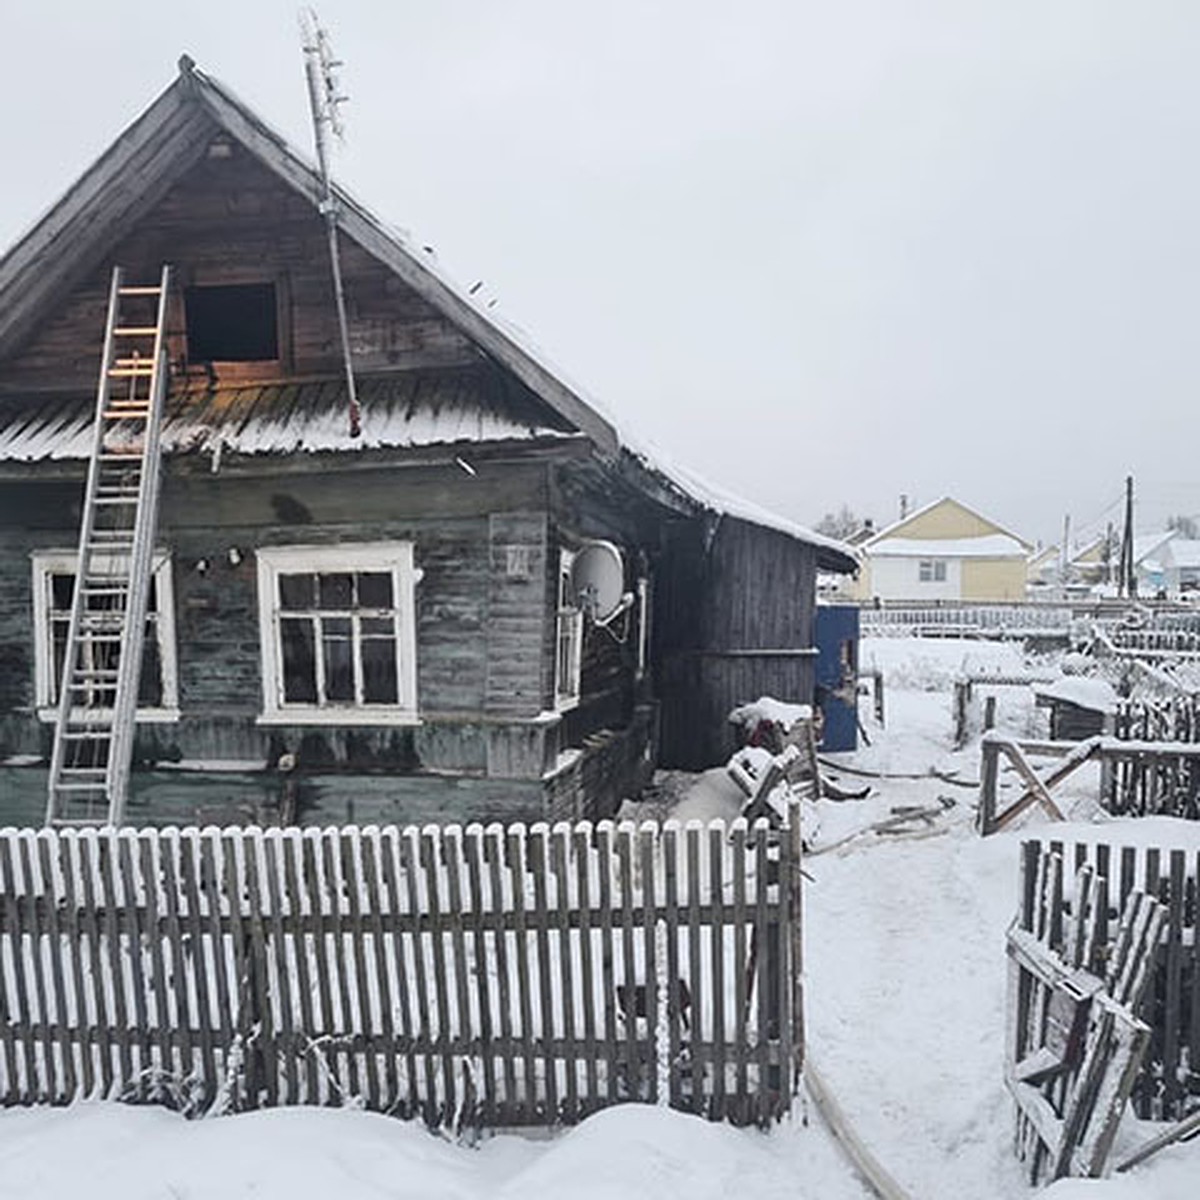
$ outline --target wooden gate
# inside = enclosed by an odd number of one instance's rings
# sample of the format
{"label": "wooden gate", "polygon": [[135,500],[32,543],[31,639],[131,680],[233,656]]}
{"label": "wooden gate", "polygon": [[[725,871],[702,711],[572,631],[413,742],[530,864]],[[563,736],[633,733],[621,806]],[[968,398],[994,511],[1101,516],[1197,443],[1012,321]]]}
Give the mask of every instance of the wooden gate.
{"label": "wooden gate", "polygon": [[188,1113],[288,1104],[354,1104],[447,1126],[572,1122],[614,1101],[641,1099],[742,1123],[770,1121],[788,1110],[802,1064],[799,817],[794,810],[789,828],[611,824],[409,828],[0,831],[0,1103],[64,1102],[86,1095],[171,1103]]}

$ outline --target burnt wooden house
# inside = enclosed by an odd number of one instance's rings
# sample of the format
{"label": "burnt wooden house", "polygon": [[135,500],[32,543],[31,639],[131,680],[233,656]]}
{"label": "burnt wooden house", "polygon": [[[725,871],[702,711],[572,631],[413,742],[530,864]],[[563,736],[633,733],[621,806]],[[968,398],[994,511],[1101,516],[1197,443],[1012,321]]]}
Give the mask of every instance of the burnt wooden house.
{"label": "burnt wooden house", "polygon": [[[163,483],[139,703],[130,817],[133,822],[506,820],[608,814],[659,765],[710,766],[728,751],[727,710],[764,692],[799,701],[812,699],[812,618],[816,570],[852,571],[855,562],[841,545],[713,496],[632,448],[610,421],[438,268],[435,260],[342,193],[336,208],[362,434],[351,436],[318,173],[226,89],[183,59],[178,77],[0,263],[0,823],[39,823],[70,599],[109,276],[115,263],[132,279],[155,279],[165,262],[175,273],[166,333],[171,369],[163,427]],[[573,555],[596,538],[619,547],[630,604],[606,627],[586,620],[571,585]]]}

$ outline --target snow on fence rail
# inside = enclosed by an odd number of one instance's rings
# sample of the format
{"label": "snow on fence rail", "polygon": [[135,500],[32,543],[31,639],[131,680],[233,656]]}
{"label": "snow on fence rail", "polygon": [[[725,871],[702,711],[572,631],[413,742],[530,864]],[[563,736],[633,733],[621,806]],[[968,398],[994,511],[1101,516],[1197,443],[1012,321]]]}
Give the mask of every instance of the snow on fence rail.
{"label": "snow on fence rail", "polygon": [[[1200,1093],[1200,851],[1164,846],[1117,846],[1099,842],[1079,842],[1066,846],[1059,840],[1024,842],[1022,927],[1044,931],[1055,945],[1065,944],[1082,928],[1083,914],[1074,911],[1072,894],[1062,886],[1062,875],[1071,876],[1087,866],[1105,883],[1107,902],[1098,906],[1097,969],[1116,963],[1124,950],[1114,916],[1137,889],[1158,900],[1167,910],[1151,977],[1136,1014],[1150,1027],[1149,1045],[1132,1089],[1131,1103],[1142,1119],[1180,1120],[1196,1107]],[[1058,884],[1047,894],[1036,889],[1035,883],[1047,860],[1046,850],[1061,861]]]}
{"label": "snow on fence rail", "polygon": [[771,835],[765,825],[590,825],[393,828],[0,831],[0,1103],[61,1102],[88,1095],[173,1103],[188,1113],[289,1104],[355,1103],[445,1126],[560,1123],[624,1099],[643,1099],[738,1122],[766,1122],[787,1112],[802,1063],[799,818]]}
{"label": "snow on fence rail", "polygon": [[[981,740],[981,781],[977,826],[984,837],[1003,829],[1037,803],[1056,821],[1066,819],[1052,796],[1052,790],[1090,761],[1099,761],[1102,765],[1098,799],[1107,811],[1118,816],[1170,816],[1200,821],[1200,743],[1127,741],[1111,736],[1098,736],[1077,742],[1019,740],[991,730]],[[1002,755],[1024,785],[1015,798],[1001,797],[1000,759]],[[1039,774],[1030,759],[1047,757],[1061,760],[1045,774]]]}
{"label": "snow on fence rail", "polygon": [[917,605],[904,607],[860,608],[860,625],[863,636],[958,636],[1020,639],[1031,635],[1067,636],[1073,620],[1070,608],[966,605],[959,607]]}
{"label": "snow on fence rail", "polygon": [[1117,655],[1147,659],[1192,659],[1200,657],[1200,632],[1186,630],[1153,628],[1143,629],[1132,629],[1117,625],[1107,630],[1107,636],[1112,649]]}

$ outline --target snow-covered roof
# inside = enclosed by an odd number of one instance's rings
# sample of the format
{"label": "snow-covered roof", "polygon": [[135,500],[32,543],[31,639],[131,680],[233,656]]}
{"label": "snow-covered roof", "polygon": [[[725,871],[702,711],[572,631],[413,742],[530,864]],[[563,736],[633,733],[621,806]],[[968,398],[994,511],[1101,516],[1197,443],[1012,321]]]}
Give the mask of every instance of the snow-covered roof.
{"label": "snow-covered roof", "polygon": [[1177,568],[1188,569],[1200,568],[1200,540],[1175,538],[1164,549],[1164,561],[1168,561],[1171,565]]}
{"label": "snow-covered roof", "polygon": [[962,510],[999,533],[1011,538],[1021,545],[1023,554],[1027,555],[1034,548],[1031,543],[960,501],[948,495],[944,495],[910,513],[875,533],[873,537],[861,544],[866,548],[873,549],[879,542],[889,540],[901,529],[944,504],[951,504]]}
{"label": "snow-covered roof", "polygon": [[1048,699],[1068,702],[1087,709],[1107,714],[1116,712],[1118,697],[1111,683],[1103,679],[1081,676],[1065,676],[1053,683],[1034,686],[1035,695]]}
{"label": "snow-covered roof", "polygon": [[1026,558],[1025,545],[1017,539],[1003,534],[992,534],[976,537],[952,539],[923,539],[891,538],[873,542],[863,548],[870,557],[952,558]]}
{"label": "snow-covered roof", "polygon": [[[360,378],[357,391],[362,405],[361,436],[355,439],[348,433],[344,385],[341,380],[174,391],[167,400],[161,435],[163,452],[169,456],[217,451],[247,456],[332,451],[361,451],[467,443],[523,441],[546,438],[561,439],[581,436],[530,396],[498,395],[482,403],[489,367],[451,372],[409,372]],[[21,462],[87,460],[93,440],[94,398],[69,397],[51,401],[43,398],[0,404],[0,461]]]}
{"label": "snow-covered roof", "polygon": [[643,468],[657,474],[710,512],[746,521],[751,524],[778,531],[818,548],[818,565],[837,572],[848,573],[858,569],[859,560],[854,549],[843,542],[816,532],[723,489],[670,459],[657,449],[636,448],[623,429],[621,435],[625,446]]}
{"label": "snow-covered roof", "polygon": [[1133,556],[1135,564],[1139,564],[1149,557],[1154,556],[1166,543],[1176,541],[1176,532],[1171,530],[1148,533],[1135,534],[1133,541]]}

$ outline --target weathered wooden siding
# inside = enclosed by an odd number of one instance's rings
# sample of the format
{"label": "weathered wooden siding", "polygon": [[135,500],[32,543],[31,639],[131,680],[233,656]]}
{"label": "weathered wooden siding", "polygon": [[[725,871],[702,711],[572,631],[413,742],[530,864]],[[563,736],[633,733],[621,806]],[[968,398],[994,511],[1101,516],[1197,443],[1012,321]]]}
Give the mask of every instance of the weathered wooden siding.
{"label": "weathered wooden siding", "polygon": [[[290,786],[297,818],[313,820],[537,817],[555,812],[604,813],[641,785],[653,764],[651,716],[634,717],[636,642],[617,643],[604,631],[592,628],[585,641],[585,703],[564,719],[552,716],[554,606],[547,602],[556,568],[547,509],[548,468],[542,462],[478,463],[473,477],[452,466],[416,466],[271,475],[265,467],[222,467],[176,461],[167,465],[158,543],[172,553],[180,711],[179,721],[140,725],[135,756],[144,768],[179,763],[257,765],[259,774],[211,777],[205,793],[179,774],[143,773],[129,812],[133,820],[192,820],[202,808],[237,819],[263,819]],[[412,539],[421,576],[416,598],[418,706],[422,723],[415,727],[259,725],[262,699],[255,550],[261,547]],[[0,758],[46,755],[50,727],[34,713],[30,552],[74,546],[81,484],[64,479],[0,485],[0,575]],[[43,782],[35,770],[0,803],[0,820],[40,817]],[[284,752],[296,754],[300,765],[294,786],[274,770]],[[569,746],[579,750],[570,769],[560,769],[560,756]]]}
{"label": "weathered wooden siding", "polygon": [[[324,223],[312,206],[243,150],[233,147],[230,159],[202,158],[127,237],[112,247],[111,256],[65,299],[46,323],[0,371],[4,387],[69,390],[93,388],[99,361],[110,270],[115,262],[125,267],[128,278],[157,278],[164,260],[175,268],[177,288],[171,309],[169,346],[173,365],[182,366],[187,358],[182,288],[193,285],[268,282],[276,284],[281,358],[277,364],[232,363],[223,372],[240,380],[336,372],[340,365],[340,346],[334,310]],[[360,247],[342,238],[342,265],[356,368],[362,372],[478,362],[482,356],[461,332]]]}
{"label": "weathered wooden siding", "polygon": [[672,535],[658,589],[655,622],[660,634],[660,692],[663,698],[661,764],[670,767],[700,770],[725,760],[734,748],[733,734],[726,718],[731,708],[766,694],[788,702],[812,703],[814,675],[813,624],[816,562],[813,548],[781,533],[727,517],[703,527],[698,523],[678,526]]}

